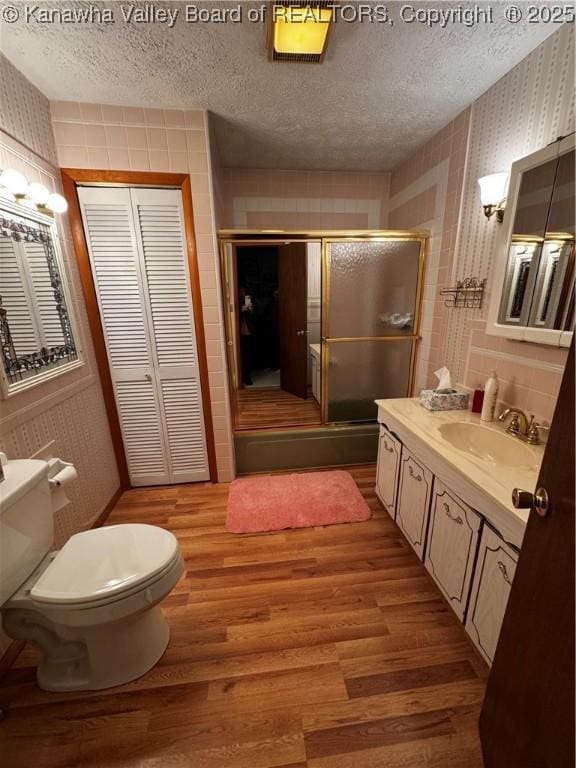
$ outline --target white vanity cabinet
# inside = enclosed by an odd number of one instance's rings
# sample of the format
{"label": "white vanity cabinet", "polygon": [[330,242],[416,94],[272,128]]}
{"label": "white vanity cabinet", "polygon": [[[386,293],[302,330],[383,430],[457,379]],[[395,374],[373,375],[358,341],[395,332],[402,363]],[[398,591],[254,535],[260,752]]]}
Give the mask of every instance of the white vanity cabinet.
{"label": "white vanity cabinet", "polygon": [[459,618],[463,621],[467,604],[482,518],[462,501],[451,494],[441,481],[436,478],[431,509],[425,565],[446,597]]}
{"label": "white vanity cabinet", "polygon": [[396,502],[402,446],[401,442],[382,425],[380,425],[376,483],[376,494],[394,520],[396,513]]}
{"label": "white vanity cabinet", "polygon": [[506,544],[495,531],[485,524],[483,529],[470,599],[466,622],[466,630],[487,662],[492,662],[501,628],[517,564],[518,554],[515,549]]}
{"label": "white vanity cabinet", "polygon": [[423,559],[429,508],[432,491],[433,477],[432,472],[422,465],[405,447],[402,452],[396,516],[396,522],[403,532],[418,556]]}

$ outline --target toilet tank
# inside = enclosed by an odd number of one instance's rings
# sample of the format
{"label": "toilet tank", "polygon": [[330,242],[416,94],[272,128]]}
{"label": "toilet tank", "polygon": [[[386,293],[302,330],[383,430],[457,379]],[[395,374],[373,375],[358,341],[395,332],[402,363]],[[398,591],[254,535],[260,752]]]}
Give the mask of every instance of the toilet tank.
{"label": "toilet tank", "polygon": [[27,579],[52,547],[54,535],[54,523],[50,489],[48,478],[48,464],[43,460],[2,460],[5,479],[0,482],[0,608]]}

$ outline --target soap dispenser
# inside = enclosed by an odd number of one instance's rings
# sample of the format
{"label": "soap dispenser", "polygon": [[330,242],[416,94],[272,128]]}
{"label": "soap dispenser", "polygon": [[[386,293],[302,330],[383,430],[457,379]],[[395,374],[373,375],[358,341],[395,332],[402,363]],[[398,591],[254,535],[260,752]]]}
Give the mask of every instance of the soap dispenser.
{"label": "soap dispenser", "polygon": [[499,386],[498,378],[496,371],[492,371],[490,376],[485,385],[484,396],[481,413],[480,420],[489,422],[494,420],[495,410]]}

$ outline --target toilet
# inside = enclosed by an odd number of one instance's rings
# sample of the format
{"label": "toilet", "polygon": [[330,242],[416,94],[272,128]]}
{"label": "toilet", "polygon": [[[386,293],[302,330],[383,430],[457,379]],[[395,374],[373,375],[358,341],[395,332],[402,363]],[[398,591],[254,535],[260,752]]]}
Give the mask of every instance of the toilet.
{"label": "toilet", "polygon": [[49,691],[98,690],[123,684],[142,676],[155,665],[164,653],[169,640],[169,628],[159,606],[181,577],[184,567],[178,543],[173,534],[159,527],[142,524],[123,524],[91,530],[73,535],[59,551],[51,551],[54,537],[53,481],[48,478],[48,462],[33,459],[7,461],[0,454],[5,478],[0,483],[0,616],[4,631],[12,638],[30,642],[40,649],[42,657],[37,670],[38,686]]}

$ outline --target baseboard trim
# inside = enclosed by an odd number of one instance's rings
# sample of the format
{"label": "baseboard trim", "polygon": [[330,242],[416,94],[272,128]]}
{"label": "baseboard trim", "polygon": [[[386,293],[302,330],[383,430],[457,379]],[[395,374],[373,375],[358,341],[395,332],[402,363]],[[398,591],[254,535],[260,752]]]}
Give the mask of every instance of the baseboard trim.
{"label": "baseboard trim", "polygon": [[[14,640],[8,647],[4,654],[0,658],[0,683],[20,654],[26,644],[25,641]],[[114,494],[95,520],[90,527],[92,529],[101,527],[106,521],[124,491],[121,486]]]}
{"label": "baseboard trim", "polygon": [[111,512],[124,492],[124,488],[119,487],[110,500],[105,506],[91,525],[91,529],[100,527],[106,522]]}

